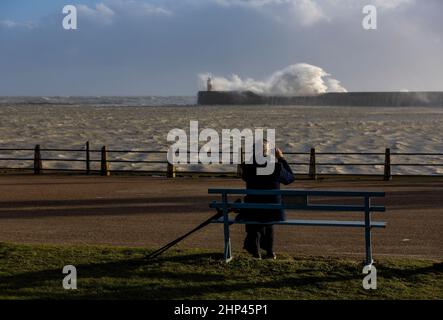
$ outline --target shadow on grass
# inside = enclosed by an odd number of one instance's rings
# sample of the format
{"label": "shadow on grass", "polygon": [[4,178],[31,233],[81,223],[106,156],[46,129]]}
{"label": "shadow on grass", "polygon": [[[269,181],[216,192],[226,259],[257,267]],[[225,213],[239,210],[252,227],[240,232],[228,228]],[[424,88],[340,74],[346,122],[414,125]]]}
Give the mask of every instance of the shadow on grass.
{"label": "shadow on grass", "polygon": [[[195,253],[160,257],[152,260],[141,259],[135,259],[76,265],[78,276],[78,284],[79,290],[72,291],[62,290],[62,267],[10,275],[0,276],[0,291],[9,292],[13,295],[24,298],[65,299],[173,299],[204,298],[211,294],[227,296],[236,294],[241,291],[253,292],[258,289],[280,290],[287,288],[296,288],[306,290],[315,290],[322,287],[325,283],[361,280],[361,276],[357,269],[344,264],[337,269],[325,271],[320,268],[298,268],[304,270],[299,272],[281,269],[277,271],[266,270],[266,266],[272,269],[272,262],[266,265],[256,261],[244,259],[244,263],[252,262],[249,267],[267,271],[265,276],[253,275],[244,270],[244,266],[235,264],[225,265],[221,254],[207,253]],[[403,269],[381,265],[380,270],[383,278],[406,278],[430,273],[439,274],[443,272],[443,263],[438,263],[428,267]]]}
{"label": "shadow on grass", "polygon": [[432,266],[416,268],[411,267],[406,269],[395,268],[384,265],[379,269],[382,270],[382,274],[384,278],[409,278],[418,276],[422,275],[437,274],[443,275],[443,263],[434,263]]}

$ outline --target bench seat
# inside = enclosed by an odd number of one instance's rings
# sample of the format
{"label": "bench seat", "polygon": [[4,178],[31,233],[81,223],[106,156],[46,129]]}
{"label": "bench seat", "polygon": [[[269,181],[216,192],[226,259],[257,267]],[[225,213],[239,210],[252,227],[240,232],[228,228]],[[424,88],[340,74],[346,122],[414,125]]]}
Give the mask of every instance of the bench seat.
{"label": "bench seat", "polygon": [[[350,221],[328,220],[301,220],[291,219],[282,221],[262,222],[230,219],[228,224],[246,224],[277,225],[288,225],[311,226],[339,227],[365,227],[365,221]],[[386,222],[380,222],[372,221],[370,225],[373,228],[386,228]],[[212,223],[224,223],[224,218],[220,217],[219,219],[212,220]]]}
{"label": "bench seat", "polygon": [[[352,205],[316,204],[309,204],[305,205],[295,204],[287,204],[283,203],[279,204],[252,203],[244,203],[226,202],[226,207],[234,209],[246,209],[269,210],[278,210],[280,209],[293,210],[322,211],[349,211],[360,212],[365,210],[365,207],[362,205]],[[223,202],[212,201],[209,206],[210,208],[221,209],[225,206]],[[369,210],[373,212],[385,212],[385,206],[370,206]]]}

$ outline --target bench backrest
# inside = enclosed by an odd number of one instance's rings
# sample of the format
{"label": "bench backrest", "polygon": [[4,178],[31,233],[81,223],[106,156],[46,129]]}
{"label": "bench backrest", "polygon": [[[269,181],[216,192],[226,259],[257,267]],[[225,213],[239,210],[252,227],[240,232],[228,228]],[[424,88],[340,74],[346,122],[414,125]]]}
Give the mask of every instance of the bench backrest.
{"label": "bench backrest", "polygon": [[[385,197],[385,192],[361,191],[336,191],[302,190],[287,189],[279,190],[234,189],[208,189],[208,194],[221,194],[221,202],[215,202],[211,203],[211,208],[231,208],[240,209],[244,208],[255,209],[296,209],[305,210],[328,211],[346,211],[385,212],[385,206],[371,204],[371,199],[377,197]],[[280,203],[237,203],[229,200],[228,195],[246,195],[281,196],[282,200]],[[363,200],[361,204],[325,204],[311,203],[310,200],[314,197],[354,198],[359,198]]]}

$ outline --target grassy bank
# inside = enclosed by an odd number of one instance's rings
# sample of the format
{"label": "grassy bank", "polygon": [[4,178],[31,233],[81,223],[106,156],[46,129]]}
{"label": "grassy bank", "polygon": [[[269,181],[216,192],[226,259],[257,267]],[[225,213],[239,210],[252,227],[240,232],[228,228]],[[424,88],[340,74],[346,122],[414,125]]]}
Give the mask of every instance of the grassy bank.
{"label": "grassy bank", "polygon": [[[0,299],[27,299],[31,298],[60,299],[241,299],[443,299],[443,262],[402,259],[383,259],[377,263],[378,279],[378,289],[371,292],[362,289],[362,268],[360,261],[347,259],[281,256],[277,261],[259,261],[244,255],[239,255],[229,264],[222,263],[222,255],[218,252],[198,250],[172,251],[152,261],[142,259],[150,250],[130,248],[75,246],[22,245],[0,244]],[[75,265],[78,273],[78,290],[63,290],[62,285],[62,267],[69,264]]]}

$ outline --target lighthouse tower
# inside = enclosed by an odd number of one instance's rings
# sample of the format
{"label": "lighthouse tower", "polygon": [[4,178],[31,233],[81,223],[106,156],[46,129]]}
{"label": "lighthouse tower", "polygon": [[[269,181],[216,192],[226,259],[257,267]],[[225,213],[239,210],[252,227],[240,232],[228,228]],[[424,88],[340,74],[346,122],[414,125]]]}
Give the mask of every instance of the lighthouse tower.
{"label": "lighthouse tower", "polygon": [[212,81],[211,77],[209,76],[207,80],[207,91],[212,91],[213,88]]}

